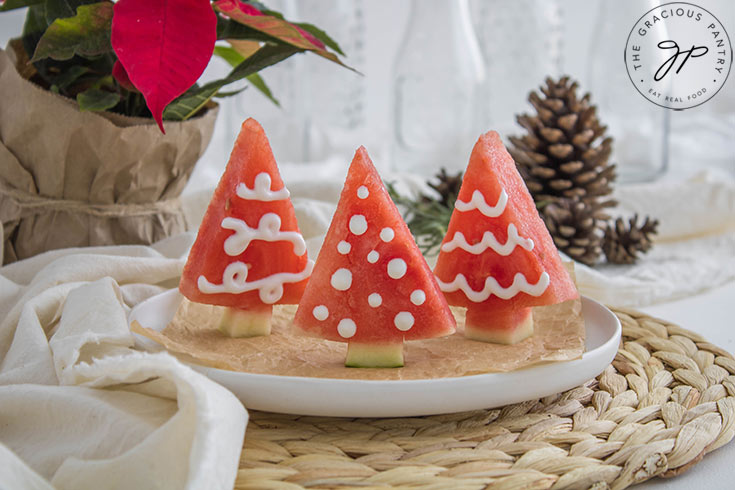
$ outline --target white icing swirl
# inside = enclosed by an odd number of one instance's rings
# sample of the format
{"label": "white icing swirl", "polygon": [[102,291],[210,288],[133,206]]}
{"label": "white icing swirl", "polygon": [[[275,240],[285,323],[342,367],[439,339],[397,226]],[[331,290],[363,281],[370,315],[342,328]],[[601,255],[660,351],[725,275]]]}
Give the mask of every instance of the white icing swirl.
{"label": "white icing swirl", "polygon": [[294,254],[298,256],[304,255],[307,251],[305,242],[302,236],[299,232],[287,231],[286,232],[280,231],[281,223],[281,219],[279,215],[275,213],[266,213],[261,216],[257,228],[250,228],[245,221],[237,218],[229,217],[224,218],[221,224],[221,228],[233,230],[235,233],[226,239],[224,243],[224,249],[227,254],[231,256],[236,256],[242,254],[253,240],[261,240],[270,242],[283,241],[288,241],[293,244]]}
{"label": "white icing swirl", "polygon": [[474,191],[469,202],[462,201],[458,199],[455,204],[455,208],[459,211],[464,212],[476,209],[484,215],[488,217],[499,217],[504,211],[508,200],[508,196],[504,189],[502,189],[498,199],[498,202],[493,206],[488,205],[481,191],[477,190]]}
{"label": "white icing swirl", "polygon": [[550,276],[544,271],[536,284],[529,284],[523,274],[519,272],[515,274],[512,284],[506,288],[502,288],[494,277],[490,276],[486,278],[484,286],[481,291],[475,291],[469,285],[465,276],[461,273],[457,274],[454,280],[448,283],[443,282],[437,277],[437,282],[443,292],[453,292],[460,290],[464,293],[469,300],[478,303],[485,301],[493,294],[502,299],[508,300],[520,292],[524,292],[532,296],[537,297],[544,293],[550,282]]}
{"label": "white icing swirl", "polygon": [[484,232],[481,240],[473,245],[469,244],[462,232],[456,232],[451,240],[443,244],[441,250],[445,252],[450,252],[458,248],[478,256],[489,248],[501,256],[507,256],[514,250],[517,245],[529,251],[533,249],[535,243],[529,238],[523,238],[519,236],[516,226],[511,223],[507,229],[507,240],[505,244],[500,244],[492,232],[488,231]]}
{"label": "white icing swirl", "polygon": [[237,196],[243,199],[248,200],[264,201],[264,202],[288,199],[290,195],[289,191],[284,187],[276,191],[271,190],[272,180],[271,176],[266,172],[262,172],[255,176],[253,189],[248,188],[244,182],[237,185],[236,192]]}
{"label": "white icing swirl", "polygon": [[314,261],[309,259],[302,271],[297,273],[281,272],[247,283],[248,265],[240,261],[233,262],[226,267],[223,273],[222,284],[214,284],[208,281],[204,275],[199,276],[197,283],[199,290],[205,294],[214,294],[223,293],[238,294],[250,291],[258,290],[260,299],[266,304],[272,304],[280,300],[283,295],[283,284],[288,283],[296,283],[309,277],[313,269]]}

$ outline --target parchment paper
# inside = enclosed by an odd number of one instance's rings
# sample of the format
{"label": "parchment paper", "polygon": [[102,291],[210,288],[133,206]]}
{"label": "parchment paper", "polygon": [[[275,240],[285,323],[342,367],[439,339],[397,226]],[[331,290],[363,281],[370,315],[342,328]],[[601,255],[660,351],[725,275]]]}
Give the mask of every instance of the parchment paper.
{"label": "parchment paper", "polygon": [[43,89],[23,78],[15,68],[16,60],[22,68],[29,65],[15,59],[15,52],[0,50],[0,217],[4,230],[4,264],[51,249],[92,245],[150,243],[187,229],[178,199],[195,164],[209,143],[217,111],[216,107],[207,111],[205,115],[183,122],[165,122],[166,134],[162,135],[153,121],[108,113],[80,112],[73,101]]}
{"label": "parchment paper", "polygon": [[250,373],[329,378],[339,378],[377,380],[429,379],[508,371],[546,362],[578,359],[584,351],[585,334],[579,299],[555,305],[534,308],[534,336],[513,346],[486,343],[465,339],[462,334],[464,326],[464,309],[452,308],[458,323],[458,332],[449,337],[404,343],[404,355],[405,367],[386,369],[348,368],[344,366],[347,344],[303,336],[291,323],[297,306],[275,306],[271,336],[240,339],[228,338],[216,328],[222,311],[221,307],[194,303],[184,299],[172,322],[161,333],[135,324],[132,329],[163,345],[171,352],[183,355],[183,360],[217,368]]}

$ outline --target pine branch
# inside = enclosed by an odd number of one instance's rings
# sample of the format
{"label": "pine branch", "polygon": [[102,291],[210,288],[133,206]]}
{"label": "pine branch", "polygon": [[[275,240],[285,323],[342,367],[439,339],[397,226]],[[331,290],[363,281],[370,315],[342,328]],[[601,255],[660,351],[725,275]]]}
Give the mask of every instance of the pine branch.
{"label": "pine branch", "polygon": [[434,255],[438,253],[438,247],[442,242],[446,233],[456,198],[444,199],[450,204],[444,205],[441,200],[422,194],[412,198],[400,195],[393,184],[387,182],[386,187],[392,199],[398,206],[403,208],[402,212],[405,220],[419,247],[425,255]]}

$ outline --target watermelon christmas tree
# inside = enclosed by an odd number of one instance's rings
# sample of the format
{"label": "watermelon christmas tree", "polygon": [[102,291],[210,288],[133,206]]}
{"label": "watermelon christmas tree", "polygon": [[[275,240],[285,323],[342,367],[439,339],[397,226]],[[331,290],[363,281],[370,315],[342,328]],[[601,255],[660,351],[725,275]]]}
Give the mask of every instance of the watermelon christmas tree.
{"label": "watermelon christmas tree", "polygon": [[430,338],[451,334],[455,329],[455,322],[447,303],[405,223],[387,192],[365,149],[360,147],[355,154],[334,216],[294,319],[294,324],[313,336],[348,343],[346,365],[356,367],[397,367],[403,365],[403,341]]}
{"label": "watermelon christmas tree", "polygon": [[313,266],[313,261],[308,259],[304,240],[299,231],[293,206],[282,180],[265,133],[257,121],[249,119],[243,123],[225,171],[214,193],[183,271],[179,287],[183,295],[194,302],[226,306],[220,329],[232,337],[245,337],[269,334],[273,304],[296,304],[300,299]]}
{"label": "watermelon christmas tree", "polygon": [[435,269],[436,277],[450,304],[467,307],[465,336],[477,340],[510,344],[519,342],[533,334],[532,306],[560,303],[578,296],[575,286],[562,264],[557,251],[513,160],[506,150],[498,134],[493,131],[481,136],[473,149]]}

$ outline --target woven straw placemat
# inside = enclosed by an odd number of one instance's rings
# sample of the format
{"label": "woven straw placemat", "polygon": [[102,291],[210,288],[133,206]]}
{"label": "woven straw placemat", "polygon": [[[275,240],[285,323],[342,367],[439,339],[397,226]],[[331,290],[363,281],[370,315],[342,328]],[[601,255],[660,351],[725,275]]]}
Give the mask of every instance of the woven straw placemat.
{"label": "woven straw placemat", "polygon": [[352,419],[288,415],[251,411],[235,487],[239,489],[370,488],[472,489],[495,488],[572,488],[621,489],[657,476],[670,477],[685,471],[709,453],[729,442],[735,434],[735,361],[732,355],[693,332],[635,311],[616,309],[623,326],[623,341],[614,362],[599,377],[564,393],[494,409],[423,417],[380,419]]}

